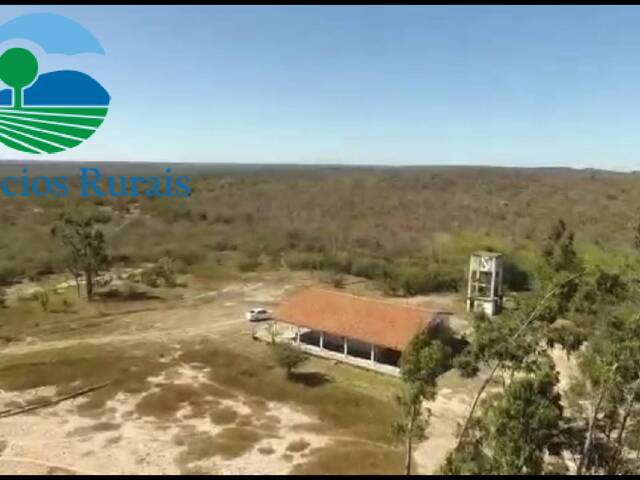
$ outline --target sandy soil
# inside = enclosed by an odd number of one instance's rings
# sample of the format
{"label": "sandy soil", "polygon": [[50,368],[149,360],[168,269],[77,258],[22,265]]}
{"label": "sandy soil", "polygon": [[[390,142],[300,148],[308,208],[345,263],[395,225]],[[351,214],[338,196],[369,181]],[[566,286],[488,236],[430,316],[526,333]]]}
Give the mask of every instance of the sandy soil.
{"label": "sandy soil", "polygon": [[[489,373],[487,369],[483,369],[474,379],[464,379],[455,371],[446,372],[439,380],[438,394],[435,400],[425,405],[431,412],[429,427],[427,433],[428,438],[419,444],[414,453],[414,458],[417,465],[417,471],[421,474],[437,474],[447,454],[455,444],[459,427],[467,414],[475,395],[481,384]],[[484,394],[492,391],[491,385]]]}
{"label": "sandy soil", "polygon": [[[0,457],[0,471],[21,474],[75,473],[82,474],[177,474],[189,472],[239,474],[285,474],[311,449],[326,445],[332,438],[301,430],[315,420],[288,405],[269,402],[262,409],[261,414],[278,426],[277,436],[258,441],[246,454],[226,460],[213,456],[181,465],[179,460],[188,448],[188,443],[181,446],[177,440],[181,434],[191,436],[202,434],[216,435],[227,426],[216,425],[206,416],[193,416],[187,407],[179,411],[177,417],[166,421],[140,416],[134,408],[144,394],[134,395],[120,394],[106,404],[102,418],[86,418],[78,415],[76,408],[84,399],[72,400],[36,413],[6,418],[0,421],[0,438],[5,438],[4,449]],[[205,371],[183,366],[176,371],[168,370],[163,376],[151,379],[156,389],[167,382],[197,386],[208,382]],[[244,415],[252,413],[252,407],[241,397],[222,401],[224,406]],[[25,400],[25,396],[51,395],[53,389],[38,389],[17,394],[2,393],[3,400]],[[302,452],[286,451],[288,444],[303,439],[309,446]]]}

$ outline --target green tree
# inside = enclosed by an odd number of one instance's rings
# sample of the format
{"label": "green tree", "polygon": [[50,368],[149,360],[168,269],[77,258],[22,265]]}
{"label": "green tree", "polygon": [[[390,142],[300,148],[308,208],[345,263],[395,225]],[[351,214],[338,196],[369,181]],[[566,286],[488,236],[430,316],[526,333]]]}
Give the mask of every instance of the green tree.
{"label": "green tree", "polygon": [[619,313],[609,316],[600,318],[584,350],[579,353],[578,362],[581,375],[572,386],[572,392],[578,396],[573,403],[578,419],[586,428],[583,440],[578,453],[579,459],[576,471],[581,474],[594,471],[612,475],[625,472],[628,458],[625,454],[633,438],[629,434],[640,421],[638,402],[640,398],[640,315],[635,313],[629,314]]}
{"label": "green tree", "polygon": [[103,232],[95,224],[95,220],[90,217],[86,218],[76,217],[66,213],[61,215],[51,231],[52,235],[59,238],[66,251],[65,264],[74,277],[79,295],[79,277],[84,274],[87,299],[92,301],[93,295],[95,278],[103,268],[107,266],[109,259],[106,250],[106,242]]}
{"label": "green tree", "polygon": [[426,432],[430,415],[430,410],[422,408],[424,400],[433,400],[436,394],[434,386],[428,386],[421,382],[404,382],[400,393],[396,395],[395,399],[400,409],[400,417],[392,425],[392,434],[396,440],[403,440],[405,444],[405,474],[410,475],[412,471],[412,465],[413,443],[426,439]]}
{"label": "green tree", "polygon": [[287,343],[277,343],[272,346],[275,359],[279,366],[286,370],[287,379],[291,377],[293,370],[297,368],[307,361],[308,357],[299,349]]}
{"label": "green tree", "polygon": [[411,474],[412,464],[413,445],[415,441],[425,440],[430,411],[422,407],[425,401],[433,401],[437,393],[437,377],[451,367],[453,352],[451,345],[453,339],[452,332],[446,327],[439,327],[416,335],[404,351],[401,360],[401,376],[403,383],[401,393],[395,397],[400,407],[400,418],[392,424],[392,431],[396,439],[403,439],[405,444],[405,474]]}
{"label": "green tree", "polygon": [[552,271],[557,272],[563,271],[574,272],[580,270],[580,263],[574,247],[574,233],[569,230],[567,225],[563,219],[559,219],[550,232],[543,246],[543,257],[547,265]]}
{"label": "green tree", "polygon": [[572,321],[564,319],[560,319],[548,328],[546,336],[548,346],[552,347],[557,344],[561,347],[566,354],[568,359],[573,354],[579,350],[586,340],[587,336],[587,333]]}
{"label": "green tree", "polygon": [[549,357],[542,356],[536,366],[530,373],[519,376],[507,385],[504,390],[489,397],[483,403],[483,414],[473,420],[469,427],[469,433],[460,447],[449,454],[443,467],[443,472],[449,474],[539,474],[543,472],[544,460],[548,445],[557,433],[562,415],[560,396],[556,389],[558,381],[553,363]]}
{"label": "green tree", "polygon": [[425,335],[417,335],[411,342],[403,353],[401,360],[401,376],[405,383],[420,383],[432,387],[436,385],[436,381],[438,376],[446,371],[451,366],[451,349],[446,345],[437,339],[432,339]]}
{"label": "green tree", "polygon": [[38,75],[38,63],[36,58],[29,50],[22,48],[12,48],[5,51],[0,57],[0,79],[13,89],[13,107],[17,109],[22,108],[23,104],[22,97],[22,93],[23,89],[32,83]]}

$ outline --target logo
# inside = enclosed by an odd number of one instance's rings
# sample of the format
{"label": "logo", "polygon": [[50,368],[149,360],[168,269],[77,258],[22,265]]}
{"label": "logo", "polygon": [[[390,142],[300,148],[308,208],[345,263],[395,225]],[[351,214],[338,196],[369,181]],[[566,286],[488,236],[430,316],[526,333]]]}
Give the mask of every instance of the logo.
{"label": "logo", "polygon": [[8,41],[28,41],[37,45],[46,54],[59,54],[70,56],[85,53],[104,55],[104,50],[96,38],[77,22],[63,16],[51,14],[31,14],[18,17],[0,26],[0,80],[4,85],[0,84],[0,142],[9,148],[32,154],[54,154],[77,146],[93,135],[103,122],[108,110],[110,95],[100,83],[84,72],[73,70],[58,70],[41,72],[39,59],[33,49],[20,47],[2,48]]}

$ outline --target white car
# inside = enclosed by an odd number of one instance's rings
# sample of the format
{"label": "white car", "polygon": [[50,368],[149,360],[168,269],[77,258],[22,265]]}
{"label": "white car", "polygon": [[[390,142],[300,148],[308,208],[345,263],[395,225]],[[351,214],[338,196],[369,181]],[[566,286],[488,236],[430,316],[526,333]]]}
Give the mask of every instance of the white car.
{"label": "white car", "polygon": [[268,320],[272,318],[271,312],[263,308],[254,308],[245,313],[245,319],[251,322]]}

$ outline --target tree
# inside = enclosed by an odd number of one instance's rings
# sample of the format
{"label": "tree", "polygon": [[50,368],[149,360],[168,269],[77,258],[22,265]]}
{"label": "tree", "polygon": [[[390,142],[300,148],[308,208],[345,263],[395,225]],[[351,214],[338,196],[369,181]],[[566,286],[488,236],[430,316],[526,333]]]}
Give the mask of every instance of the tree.
{"label": "tree", "polygon": [[573,322],[565,319],[560,319],[550,326],[546,333],[547,346],[552,347],[557,344],[564,350],[568,358],[573,354],[578,351],[581,346],[585,343],[587,336],[586,332]]}
{"label": "tree", "polygon": [[287,343],[277,343],[272,346],[275,358],[278,365],[286,371],[287,378],[291,377],[293,370],[297,368],[307,361],[308,357],[299,349]]}
{"label": "tree", "polygon": [[426,386],[423,382],[405,382],[401,391],[395,398],[400,408],[400,418],[392,424],[392,431],[394,438],[405,441],[405,474],[410,476],[412,469],[412,463],[413,443],[417,441],[423,441],[426,437],[426,431],[430,415],[430,411],[426,410],[426,416],[422,406],[424,399],[435,399],[435,388]]}
{"label": "tree", "polygon": [[158,287],[162,285],[166,287],[172,288],[177,286],[176,261],[169,257],[162,257],[156,264],[142,271],[141,276],[141,281],[151,287]]}
{"label": "tree", "polygon": [[413,443],[425,439],[428,422],[429,410],[425,411],[422,407],[424,401],[432,401],[436,398],[437,377],[449,368],[452,362],[452,349],[450,344],[453,339],[451,332],[446,328],[439,328],[416,335],[404,351],[401,360],[401,376],[403,383],[401,393],[396,396],[396,400],[400,408],[400,418],[392,424],[392,431],[396,439],[405,439],[405,474],[411,474],[412,463]]}
{"label": "tree", "polygon": [[554,225],[543,246],[543,256],[547,265],[552,271],[557,272],[563,271],[574,272],[580,270],[580,263],[574,247],[574,233],[568,230],[567,224],[560,218],[557,223]]}
{"label": "tree", "polygon": [[579,393],[579,399],[574,408],[577,412],[577,417],[586,428],[579,454],[577,473],[581,474],[596,471],[613,475],[625,470],[625,459],[624,452],[630,439],[627,431],[640,422],[640,413],[637,408],[640,394],[640,315],[620,313],[602,318],[595,326],[595,330],[584,351],[580,352],[578,365],[582,375],[572,386],[574,391]]}
{"label": "tree", "polygon": [[436,385],[437,377],[444,372],[450,367],[452,354],[450,348],[438,339],[432,339],[425,335],[416,335],[404,352],[401,359],[401,376],[405,383],[420,383],[432,387]]}
{"label": "tree", "polygon": [[106,244],[103,232],[95,226],[94,218],[77,218],[68,214],[62,214],[57,222],[51,230],[52,235],[59,238],[66,250],[66,257],[65,261],[68,269],[75,279],[78,295],[80,294],[79,285],[79,277],[84,274],[87,298],[90,302],[93,297],[94,282],[101,269],[108,264],[109,258],[106,252]]}
{"label": "tree", "polygon": [[549,357],[542,356],[534,369],[530,373],[522,375],[510,382],[503,391],[488,397],[483,404],[483,414],[474,419],[469,428],[469,433],[460,447],[448,455],[443,468],[445,474],[539,474],[543,472],[544,458],[548,446],[557,432],[562,414],[559,394],[556,390],[558,380],[553,363]]}
{"label": "tree", "polygon": [[539,347],[544,324],[549,324],[556,320],[559,313],[567,310],[576,290],[573,284],[584,274],[580,272],[569,276],[561,276],[562,280],[556,284],[541,298],[536,298],[526,302],[511,315],[504,315],[483,323],[474,322],[474,340],[473,347],[476,351],[473,357],[480,359],[484,363],[489,364],[493,362],[493,366],[475,396],[458,437],[457,443],[451,455],[456,455],[458,449],[469,444],[466,437],[474,423],[473,416],[483,394],[498,371],[507,368],[510,378],[518,370],[530,371],[532,366],[536,367],[536,359],[540,353]]}
{"label": "tree", "polygon": [[17,109],[22,108],[23,104],[22,97],[22,92],[23,88],[31,84],[37,76],[38,72],[38,63],[36,58],[30,51],[23,48],[11,48],[4,52],[0,57],[0,79],[13,89],[13,107]]}
{"label": "tree", "polygon": [[38,299],[38,301],[44,313],[48,311],[49,301],[49,297],[48,292],[44,289],[39,289],[36,294]]}
{"label": "tree", "polygon": [[639,220],[634,227],[633,234],[634,232],[633,242],[633,246],[635,250],[640,251],[640,220]]}

